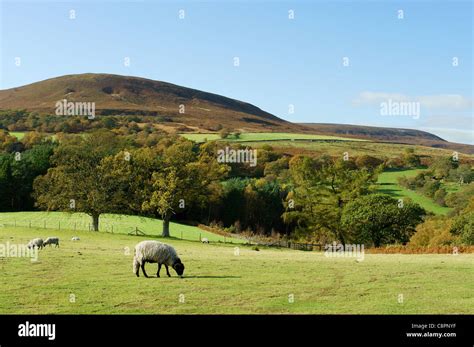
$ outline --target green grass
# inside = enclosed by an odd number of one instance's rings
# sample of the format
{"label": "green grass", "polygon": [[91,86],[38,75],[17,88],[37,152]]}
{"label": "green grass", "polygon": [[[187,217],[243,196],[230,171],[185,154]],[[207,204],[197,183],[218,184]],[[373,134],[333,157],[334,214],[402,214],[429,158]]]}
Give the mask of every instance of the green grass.
{"label": "green grass", "polygon": [[378,180],[379,187],[378,191],[384,193],[391,195],[395,198],[408,198],[422,206],[426,210],[438,215],[447,215],[452,209],[447,207],[443,207],[439,205],[431,199],[417,192],[408,189],[399,185],[397,179],[402,176],[409,177],[413,177],[423,170],[421,169],[411,169],[413,170],[390,171],[386,171],[379,175]]}
{"label": "green grass", "polygon": [[[362,155],[369,155],[381,158],[398,158],[404,154],[407,148],[414,148],[416,154],[423,156],[436,157],[452,155],[452,150],[437,148],[404,144],[380,143],[365,141],[367,142],[360,141],[356,143],[349,141],[337,141],[333,142],[317,141],[312,142],[306,141],[276,141],[268,143],[274,148],[282,149],[286,152],[296,153],[300,153],[312,156],[326,155],[342,157],[344,152],[348,153],[350,157],[356,157]],[[258,142],[246,142],[246,145],[257,148],[262,146],[266,143]],[[473,155],[460,154],[460,159],[473,159]]]}
{"label": "green grass", "polygon": [[[282,133],[242,133],[238,139],[230,135],[229,138],[224,139],[225,141],[236,142],[263,141],[268,141],[283,140],[287,141],[296,140],[320,140],[355,141],[360,141],[362,142],[367,140],[346,138],[344,137],[330,136],[320,135],[304,134]],[[191,140],[198,142],[203,142],[206,140],[210,141],[213,140],[222,140],[218,134],[214,133],[205,134],[197,133],[184,133],[180,135]]]}
{"label": "green grass", "polygon": [[[91,219],[88,215],[81,213],[51,212],[13,212],[9,213],[0,213],[0,225],[31,227],[36,227],[57,230],[61,229],[78,230],[89,230]],[[136,216],[105,214],[100,217],[99,226],[100,231],[122,234],[126,234],[136,229],[136,227],[147,235],[156,236],[161,235],[162,229],[162,220]],[[181,238],[188,240],[198,240],[201,238],[208,238],[209,241],[224,241],[224,237],[201,229],[196,227],[170,222],[170,237]],[[241,239],[225,237],[225,242],[241,243],[246,242]],[[54,232],[49,230],[48,233]]]}
{"label": "green grass", "polygon": [[[0,245],[25,243],[34,237],[57,236],[62,240],[60,247],[42,249],[36,262],[24,257],[0,257],[0,314],[117,314],[121,313],[144,314],[274,314],[289,313],[336,314],[340,313],[359,314],[474,314],[474,307],[472,266],[474,254],[449,255],[365,255],[363,262],[357,262],[352,258],[327,258],[323,253],[262,248],[257,252],[246,246],[240,246],[240,255],[235,255],[234,246],[226,244],[210,244],[172,239],[166,241],[176,248],[186,268],[184,278],[178,278],[172,269],[172,277],[168,279],[163,268],[160,278],[137,278],[132,272],[133,246],[146,237],[80,231],[73,233],[82,239],[77,242],[69,241],[73,232],[65,231],[7,227],[0,227]],[[148,275],[156,274],[156,264],[147,264]],[[403,303],[398,302],[399,293],[403,295]],[[294,303],[288,302],[289,295],[293,295]],[[184,295],[184,303],[179,302],[180,295]],[[73,294],[76,302],[70,302]]]}
{"label": "green grass", "polygon": [[14,136],[19,140],[23,139],[26,133],[27,132],[10,132],[8,133],[12,136]]}

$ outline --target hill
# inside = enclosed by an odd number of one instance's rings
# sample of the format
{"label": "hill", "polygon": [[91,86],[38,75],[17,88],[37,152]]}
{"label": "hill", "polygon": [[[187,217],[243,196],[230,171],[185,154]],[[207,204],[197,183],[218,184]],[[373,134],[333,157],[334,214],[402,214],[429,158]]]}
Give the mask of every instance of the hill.
{"label": "hill", "polygon": [[[95,102],[96,114],[107,115],[140,115],[161,116],[160,120],[171,123],[178,123],[200,128],[216,130],[221,126],[237,128],[244,130],[269,130],[290,131],[301,130],[301,126],[285,121],[248,103],[215,94],[176,85],[169,83],[142,78],[107,74],[89,74],[68,75],[50,79],[15,88],[0,91],[0,110],[21,109],[43,113],[54,114],[56,101],[65,99],[72,102]],[[184,110],[180,110],[180,105],[184,105]]]}
{"label": "hill", "polygon": [[45,114],[55,114],[55,106],[58,101],[66,99],[70,102],[95,102],[96,115],[132,115],[156,117],[155,125],[168,132],[206,133],[219,131],[223,127],[237,129],[243,132],[288,133],[309,134],[355,138],[381,142],[411,144],[452,150],[474,155],[474,146],[470,145],[451,143],[435,135],[420,130],[374,127],[353,125],[310,123],[297,124],[286,121],[251,104],[223,96],[165,82],[130,76],[86,73],[87,74],[67,75],[49,79],[23,86],[0,91],[0,110],[16,110],[23,109]]}
{"label": "hill", "polygon": [[382,142],[406,144],[418,145],[437,148],[448,149],[468,154],[474,154],[474,146],[471,145],[449,142],[431,133],[419,130],[366,126],[341,124],[319,123],[301,123],[300,125],[311,129],[315,134],[350,137],[361,139],[365,139]]}

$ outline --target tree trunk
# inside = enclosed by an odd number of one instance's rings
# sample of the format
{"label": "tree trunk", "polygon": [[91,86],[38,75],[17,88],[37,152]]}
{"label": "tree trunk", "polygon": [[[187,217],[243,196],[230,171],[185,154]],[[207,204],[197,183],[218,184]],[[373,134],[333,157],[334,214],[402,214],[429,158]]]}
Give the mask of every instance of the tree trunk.
{"label": "tree trunk", "polygon": [[170,237],[169,227],[170,217],[167,215],[166,214],[163,218],[163,226],[162,237]]}
{"label": "tree trunk", "polygon": [[338,235],[339,240],[344,247],[345,249],[345,246],[346,242],[342,231],[340,231],[339,230]]}
{"label": "tree trunk", "polygon": [[99,231],[99,214],[94,214],[90,217],[92,217],[92,225],[93,231]]}

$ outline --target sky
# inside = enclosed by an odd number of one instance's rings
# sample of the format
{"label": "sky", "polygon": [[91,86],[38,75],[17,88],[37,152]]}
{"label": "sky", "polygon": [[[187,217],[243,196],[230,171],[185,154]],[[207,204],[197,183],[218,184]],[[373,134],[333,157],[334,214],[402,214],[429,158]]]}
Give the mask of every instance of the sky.
{"label": "sky", "polygon": [[474,144],[473,85],[473,2],[432,0],[414,1],[317,1],[131,1],[109,0],[83,1],[34,1],[0,0],[0,89],[7,89],[62,75],[91,72],[138,76],[177,84],[222,95],[251,103],[270,113],[292,122],[339,123],[418,129],[431,132],[449,141]]}

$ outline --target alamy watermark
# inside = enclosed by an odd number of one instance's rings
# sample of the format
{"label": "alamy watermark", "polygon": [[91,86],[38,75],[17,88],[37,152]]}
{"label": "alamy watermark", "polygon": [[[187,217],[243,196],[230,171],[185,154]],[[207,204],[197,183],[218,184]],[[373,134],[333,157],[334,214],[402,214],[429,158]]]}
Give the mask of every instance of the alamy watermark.
{"label": "alamy watermark", "polygon": [[27,244],[12,244],[8,241],[4,244],[0,242],[0,258],[13,257],[24,257],[31,258],[31,261],[34,262],[38,260],[38,248],[34,247],[28,248]]}
{"label": "alamy watermark", "polygon": [[400,101],[389,99],[386,101],[380,103],[380,114],[383,116],[410,116],[414,119],[419,119],[420,115],[420,102],[410,101]]}
{"label": "alamy watermark", "polygon": [[250,167],[255,167],[257,164],[257,150],[248,148],[244,149],[238,149],[238,150],[230,148],[228,146],[224,149],[217,150],[217,161],[220,163],[249,163]]}
{"label": "alamy watermark", "polygon": [[353,257],[360,261],[364,260],[364,244],[346,244],[344,245],[339,243],[339,244],[334,241],[332,244],[326,244],[324,248],[325,250],[324,255],[327,257]]}
{"label": "alamy watermark", "polygon": [[60,115],[65,116],[65,115],[72,116],[86,116],[90,119],[95,119],[95,102],[71,102],[73,101],[68,102],[67,99],[62,99],[64,100],[57,101],[55,105],[56,111],[55,110],[56,115]]}

